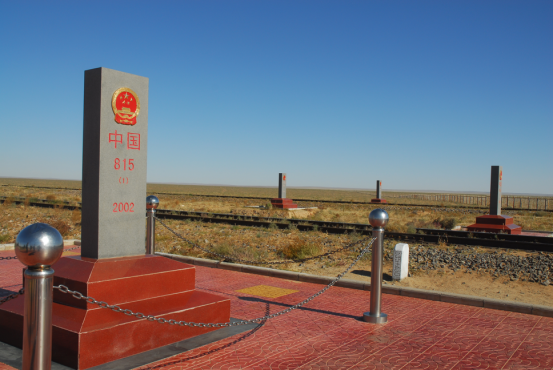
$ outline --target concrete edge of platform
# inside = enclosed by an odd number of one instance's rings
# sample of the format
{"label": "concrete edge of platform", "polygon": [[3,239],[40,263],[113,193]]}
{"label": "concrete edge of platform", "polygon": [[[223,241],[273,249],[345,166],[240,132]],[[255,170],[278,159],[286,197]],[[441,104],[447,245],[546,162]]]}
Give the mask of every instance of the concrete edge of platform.
{"label": "concrete edge of platform", "polygon": [[[383,285],[381,290],[385,294],[401,295],[407,297],[480,307],[535,315],[547,317],[553,317],[553,307],[527,304],[459,294],[431,291],[421,289]],[[222,262],[199,258],[157,252],[155,253],[176,260],[200,266],[225,269],[229,270],[255,274],[284,279],[326,285],[333,281],[334,277],[321,276],[254,266]],[[370,283],[348,279],[342,279],[335,284],[339,287],[362,290],[370,290]]]}

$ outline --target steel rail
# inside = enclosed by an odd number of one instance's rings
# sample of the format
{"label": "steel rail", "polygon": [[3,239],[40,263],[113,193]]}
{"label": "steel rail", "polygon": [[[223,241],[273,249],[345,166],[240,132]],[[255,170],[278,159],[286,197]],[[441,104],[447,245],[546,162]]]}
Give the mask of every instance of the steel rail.
{"label": "steel rail", "polygon": [[[333,234],[342,234],[357,233],[363,235],[372,235],[372,227],[368,224],[345,223],[337,222],[278,218],[270,217],[247,216],[228,214],[157,209],[157,217],[163,219],[189,220],[210,223],[216,223],[242,226],[287,229],[293,227],[300,231],[318,231]],[[536,251],[553,252],[553,237],[500,234],[476,232],[430,229],[418,229],[416,234],[390,232],[386,233],[390,238],[416,242],[436,243],[445,242],[449,244],[470,245],[497,248],[514,249]],[[80,205],[76,205],[66,202],[49,203],[45,201],[39,202],[28,202],[30,206],[46,207],[50,208],[57,207],[73,210],[80,209]],[[23,204],[26,200],[12,198],[14,203]],[[2,203],[5,197],[0,197]]]}
{"label": "steel rail", "polygon": [[[319,203],[351,204],[362,205],[387,206],[405,206],[430,208],[433,207],[440,207],[440,204],[423,204],[401,203],[394,203],[378,204],[369,202],[353,201],[327,200],[308,199],[298,198],[294,198],[294,201],[300,202]],[[248,199],[264,201],[270,201],[271,197],[254,197],[242,196],[220,195],[195,194],[183,193],[161,192],[154,192],[159,195],[169,195],[186,196],[203,197],[237,199]],[[448,205],[447,208],[456,209],[485,210],[489,210],[488,206],[455,205],[454,205]],[[44,189],[67,190],[82,190],[79,188],[61,188],[18,185],[0,184],[0,186],[15,186],[29,188]],[[553,209],[549,210],[523,209],[505,206],[501,209],[512,211],[540,211],[553,213]]]}

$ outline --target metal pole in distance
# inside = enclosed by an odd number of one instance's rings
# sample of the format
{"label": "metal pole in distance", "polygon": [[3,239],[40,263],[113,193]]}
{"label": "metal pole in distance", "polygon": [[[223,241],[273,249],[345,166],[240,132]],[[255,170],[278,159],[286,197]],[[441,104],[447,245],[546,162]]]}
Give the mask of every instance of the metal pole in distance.
{"label": "metal pole in distance", "polygon": [[372,251],[371,285],[370,296],[370,312],[365,312],[363,315],[363,320],[370,323],[378,324],[387,323],[387,315],[381,312],[382,279],[383,249],[384,229],[389,219],[389,217],[386,211],[382,209],[374,209],[369,216],[369,221],[373,228],[373,237],[377,239],[373,242]]}
{"label": "metal pole in distance", "polygon": [[22,363],[22,370],[51,370],[52,345],[52,318],[53,284],[54,271],[50,266],[59,260],[63,252],[63,238],[57,230],[49,225],[41,223],[36,223],[25,228],[18,234],[14,248],[18,259],[27,266],[24,274],[25,280],[24,317]]}
{"label": "metal pole in distance", "polygon": [[147,213],[146,211],[147,217],[147,221],[146,244],[146,254],[155,254],[155,216],[156,210],[159,205],[159,199],[155,196],[151,195],[146,198]]}

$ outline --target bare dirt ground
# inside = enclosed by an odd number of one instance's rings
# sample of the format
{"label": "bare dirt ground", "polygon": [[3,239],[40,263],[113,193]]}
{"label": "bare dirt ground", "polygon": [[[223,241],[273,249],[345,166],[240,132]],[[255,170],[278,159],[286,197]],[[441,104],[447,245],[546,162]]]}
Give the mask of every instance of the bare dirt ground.
{"label": "bare dirt ground", "polygon": [[[328,235],[317,232],[299,232],[295,230],[261,230],[253,228],[217,225],[206,225],[193,222],[170,221],[169,225],[183,235],[205,247],[226,255],[245,259],[278,260],[284,258],[279,251],[300,244],[320,246],[313,251],[315,256],[335,249],[360,239],[358,235]],[[436,271],[423,271],[412,269],[412,276],[401,282],[393,282],[391,278],[392,272],[392,262],[384,260],[384,279],[387,284],[437,291],[478,296],[534,304],[553,306],[553,285],[545,286],[538,283],[523,281],[512,281],[506,276],[496,277],[489,273],[469,273],[462,271],[454,272],[447,268]],[[357,251],[335,253],[331,256],[302,263],[294,263],[267,267],[278,268],[323,276],[335,276],[342,272],[357,255]],[[219,259],[190,247],[166,231],[163,227],[158,227],[158,248],[168,252],[214,259]],[[349,279],[370,282],[370,254],[368,254],[344,277]],[[537,255],[535,252],[506,251],[503,253],[525,256]],[[391,251],[397,242],[387,239],[384,246],[387,252]],[[482,253],[491,251],[481,247],[478,251]]]}
{"label": "bare dirt ground", "polygon": [[[261,260],[280,260],[288,257],[295,258],[321,254],[341,247],[360,239],[360,235],[329,235],[315,231],[309,232],[300,232],[292,228],[288,230],[263,229],[178,221],[167,222],[179,232],[204,247],[211,248],[219,253],[244,259]],[[512,281],[506,276],[496,277],[489,273],[468,273],[462,270],[455,272],[447,268],[436,271],[424,271],[411,269],[412,276],[401,282],[391,282],[391,262],[384,261],[385,283],[431,290],[471,295],[534,304],[553,306],[553,285],[545,286],[538,283],[526,281]],[[60,209],[35,208],[8,202],[0,206],[0,243],[13,243],[18,232],[26,226],[35,222],[52,223],[67,239],[80,239],[80,212]],[[244,207],[248,205],[260,205],[258,200],[161,195],[161,208],[275,217],[293,217],[288,212],[280,210],[264,210]],[[467,225],[474,222],[476,214],[459,212],[446,214],[429,211],[389,210],[390,222],[388,230],[407,231],[414,227],[439,227],[439,222],[445,218],[455,218],[457,225]],[[359,252],[348,251],[335,253],[331,257],[276,266],[283,269],[327,276],[337,276]],[[365,205],[318,204],[319,209],[304,216],[308,219],[333,221],[367,223],[368,212],[376,206]],[[35,189],[11,185],[0,187],[0,195],[59,200],[81,201],[80,191],[69,189]],[[158,250],[206,258],[215,258],[195,248],[191,248],[158,225],[156,232]],[[513,214],[516,223],[526,229],[541,230],[553,230],[553,215],[545,212],[521,211]],[[370,254],[361,260],[345,278],[370,282]],[[534,254],[518,251],[502,251],[502,253],[529,256]],[[388,252],[396,243],[388,239],[385,244]],[[485,248],[478,251],[484,253]]]}

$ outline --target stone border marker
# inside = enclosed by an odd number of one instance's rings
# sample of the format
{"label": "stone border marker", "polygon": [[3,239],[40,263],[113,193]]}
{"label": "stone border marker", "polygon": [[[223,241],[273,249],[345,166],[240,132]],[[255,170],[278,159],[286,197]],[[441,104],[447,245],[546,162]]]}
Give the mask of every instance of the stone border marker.
{"label": "stone border marker", "polygon": [[292,209],[297,208],[297,204],[293,203],[291,199],[286,198],[286,182],[287,178],[286,173],[279,173],[279,181],[278,194],[278,198],[271,199],[271,203],[273,207],[281,209]]}
{"label": "stone border marker", "polygon": [[98,68],[85,71],[83,135],[82,208],[82,256],[96,259],[140,255],[145,253],[145,230],[148,106],[148,93],[149,79],[147,78],[105,68]]}
{"label": "stone border marker", "polygon": [[491,174],[490,197],[490,215],[501,215],[501,207],[502,185],[502,166],[491,166]]}
{"label": "stone border marker", "polygon": [[490,204],[490,214],[477,217],[475,224],[467,226],[467,231],[484,232],[492,232],[496,233],[503,232],[509,234],[520,235],[522,232],[522,228],[514,223],[513,217],[501,215],[501,204],[502,182],[503,173],[502,166],[491,166]]}
{"label": "stone border marker", "polygon": [[386,203],[388,202],[384,199],[382,199],[381,186],[382,188],[382,182],[381,180],[377,180],[376,185],[376,198],[372,199],[371,202],[372,203],[383,204],[381,203]]}
{"label": "stone border marker", "polygon": [[278,198],[286,198],[286,173],[279,173],[279,183]]}

